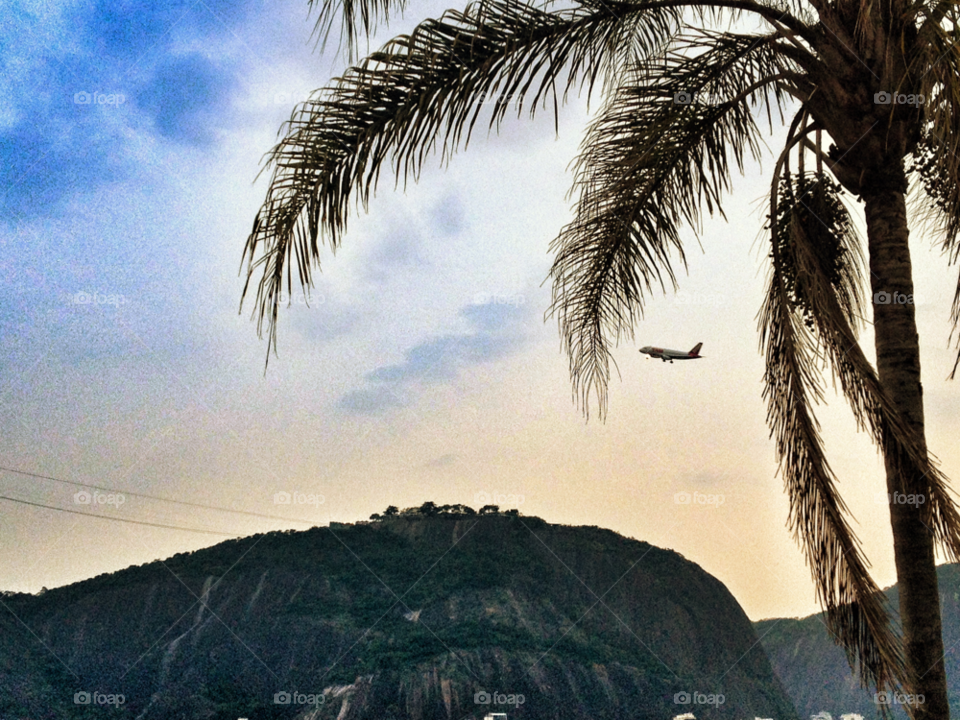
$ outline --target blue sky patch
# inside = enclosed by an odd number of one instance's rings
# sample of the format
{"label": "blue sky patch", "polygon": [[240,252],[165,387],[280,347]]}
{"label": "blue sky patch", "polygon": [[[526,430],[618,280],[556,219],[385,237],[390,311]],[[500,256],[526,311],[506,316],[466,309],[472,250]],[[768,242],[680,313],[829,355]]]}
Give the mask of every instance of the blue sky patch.
{"label": "blue sky patch", "polygon": [[55,7],[41,12],[25,5],[14,6],[6,20],[0,21],[0,89],[6,94],[0,116],[0,210],[7,222],[57,215],[64,201],[76,193],[94,190],[101,185],[133,175],[137,166],[129,138],[153,132],[176,142],[197,145],[212,142],[215,127],[229,120],[229,97],[237,71],[235,60],[221,51],[216,65],[200,53],[185,51],[185,47],[219,47],[219,36],[242,20],[244,1],[239,9],[223,1],[158,3],[104,0],[63,10]]}

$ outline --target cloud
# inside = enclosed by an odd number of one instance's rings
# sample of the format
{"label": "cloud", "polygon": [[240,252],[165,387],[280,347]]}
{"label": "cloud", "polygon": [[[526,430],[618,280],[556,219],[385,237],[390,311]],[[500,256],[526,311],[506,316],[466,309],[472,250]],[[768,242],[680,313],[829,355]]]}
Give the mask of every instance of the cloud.
{"label": "cloud", "polygon": [[[375,245],[364,265],[364,276],[366,280],[382,284],[395,279],[401,274],[408,271],[422,273],[423,269],[431,266],[431,249],[436,253],[438,241],[456,236],[465,228],[465,212],[459,195],[451,191],[445,191],[441,199],[424,212],[418,212],[413,205],[403,205],[396,211],[397,215],[391,219],[382,240]],[[441,247],[449,247],[449,243],[441,242]]]}
{"label": "cloud", "polygon": [[[286,315],[285,319],[290,321],[291,330],[313,346],[318,347],[348,336],[362,326],[362,315],[357,309],[334,298],[328,298],[318,293],[306,294],[301,292],[294,293],[292,302],[284,306],[281,312]],[[245,311],[248,303],[252,309],[253,305],[251,297],[244,306]],[[314,297],[308,306],[304,298]]]}
{"label": "cloud", "polygon": [[190,0],[175,0],[159,3],[152,0],[100,0],[93,3],[84,3],[77,6],[72,19],[81,30],[79,34],[85,35],[85,46],[106,60],[138,59],[147,53],[155,54],[182,39],[217,34],[227,27],[235,25],[243,16],[242,8],[246,3],[227,0],[205,0],[201,4]]}
{"label": "cloud", "polygon": [[426,463],[426,467],[436,468],[447,467],[457,462],[459,458],[459,455],[454,453],[446,453]]}
{"label": "cloud", "polygon": [[191,47],[223,47],[220,38],[243,19],[246,0],[237,5],[220,0],[197,3],[187,0],[158,3],[147,0],[101,0],[50,9],[15,3],[11,19],[0,20],[0,89],[5,97],[0,119],[0,214],[13,221],[59,215],[64,203],[78,193],[135,176],[142,166],[138,137],[156,132],[168,139],[195,144],[210,140],[212,128],[229,120],[230,108],[227,96],[239,71],[227,50],[217,52],[223,62],[215,66],[201,54],[188,52]]}
{"label": "cloud", "polygon": [[424,239],[414,228],[413,223],[407,222],[404,226],[396,222],[384,241],[377,244],[364,266],[364,278],[368,281],[380,285],[398,277],[399,274],[407,270],[421,271],[430,264],[422,255],[419,248]]}
{"label": "cloud", "polygon": [[722,472],[706,470],[702,470],[691,475],[689,479],[691,483],[699,487],[710,487],[720,485],[725,482],[725,477]]}
{"label": "cloud", "polygon": [[376,415],[393,408],[406,406],[413,402],[416,392],[430,385],[452,382],[465,369],[500,359],[518,351],[523,343],[522,324],[525,318],[521,309],[515,306],[500,304],[466,306],[458,313],[470,324],[472,332],[466,334],[437,336],[418,344],[406,351],[403,362],[378,368],[366,375],[366,387],[351,392],[340,398],[339,409],[352,414]]}
{"label": "cloud", "polygon": [[439,229],[444,236],[452,236],[461,232],[465,226],[465,211],[459,195],[452,193],[447,193],[433,208],[431,212],[431,218],[433,226]]}
{"label": "cloud", "polygon": [[408,399],[401,398],[390,387],[380,387],[366,388],[353,391],[343,396],[338,404],[340,409],[350,414],[367,415],[379,415],[390,409],[404,407],[410,404]]}
{"label": "cloud", "polygon": [[232,75],[215,66],[210,60],[199,54],[195,53],[181,57],[166,60],[159,63],[151,80],[137,95],[138,106],[152,116],[155,127],[161,135],[169,139],[189,144],[207,144],[213,139],[211,129],[216,126],[229,106],[227,99],[234,82]]}

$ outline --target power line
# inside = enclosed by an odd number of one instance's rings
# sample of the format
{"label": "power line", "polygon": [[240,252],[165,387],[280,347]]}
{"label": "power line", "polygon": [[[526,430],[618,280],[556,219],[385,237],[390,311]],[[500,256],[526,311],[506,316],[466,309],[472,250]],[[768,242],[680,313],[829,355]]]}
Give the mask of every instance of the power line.
{"label": "power line", "polygon": [[256,517],[300,523],[313,524],[311,521],[271,515],[249,511],[242,511],[204,504],[177,500],[139,493],[72,481],[64,480],[53,477],[6,467],[0,465],[0,470],[26,476],[48,480],[59,483],[100,490],[176,504]]}
{"label": "power line", "polygon": [[190,532],[223,536],[230,537],[240,537],[235,534],[225,533],[209,530],[186,528],[177,526],[133,520],[90,513],[51,506],[5,496],[0,496],[0,500],[5,500],[67,513],[80,515],[115,521],[162,528],[172,529]]}

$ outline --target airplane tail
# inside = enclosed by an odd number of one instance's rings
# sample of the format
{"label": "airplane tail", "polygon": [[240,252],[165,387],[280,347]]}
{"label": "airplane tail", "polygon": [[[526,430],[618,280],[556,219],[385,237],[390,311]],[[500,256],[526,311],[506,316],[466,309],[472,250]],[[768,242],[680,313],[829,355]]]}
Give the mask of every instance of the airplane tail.
{"label": "airplane tail", "polygon": [[699,343],[687,354],[692,357],[696,357],[699,356],[699,352],[701,348],[703,343]]}

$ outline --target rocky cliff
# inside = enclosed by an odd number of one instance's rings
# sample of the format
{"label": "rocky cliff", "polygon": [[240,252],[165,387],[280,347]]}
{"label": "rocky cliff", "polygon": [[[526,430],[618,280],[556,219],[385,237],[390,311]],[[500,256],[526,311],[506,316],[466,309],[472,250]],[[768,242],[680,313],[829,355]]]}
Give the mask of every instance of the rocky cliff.
{"label": "rocky cliff", "polygon": [[394,516],[370,523],[253,536],[31,596],[7,594],[0,632],[0,718],[116,717],[149,720],[180,718],[242,718],[478,720],[491,713],[530,719],[668,719],[690,711],[699,719],[796,718],[747,617],[722,583],[678,555],[598,528],[554,526],[536,518],[495,514],[450,517]]}

